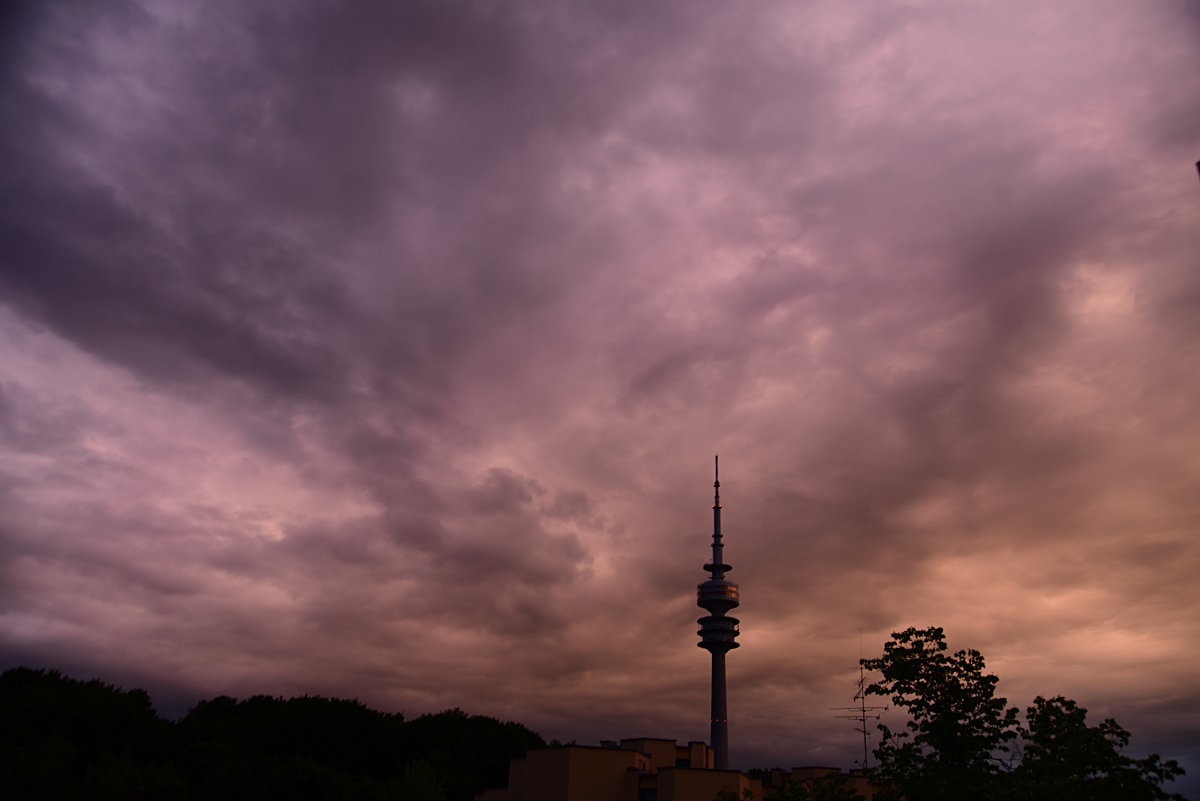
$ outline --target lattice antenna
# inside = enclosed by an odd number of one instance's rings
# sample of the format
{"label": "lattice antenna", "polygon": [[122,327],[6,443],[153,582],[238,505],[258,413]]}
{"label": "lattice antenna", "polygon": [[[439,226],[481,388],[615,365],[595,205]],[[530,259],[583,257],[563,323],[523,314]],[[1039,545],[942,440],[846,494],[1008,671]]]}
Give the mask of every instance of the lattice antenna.
{"label": "lattice antenna", "polygon": [[869,742],[870,734],[866,723],[871,720],[876,721],[881,720],[882,712],[887,710],[888,706],[876,706],[868,705],[866,701],[866,691],[865,672],[861,660],[861,634],[860,636],[860,660],[858,668],[859,674],[857,685],[857,690],[853,697],[857,705],[846,707],[834,707],[830,710],[850,712],[850,714],[834,716],[840,719],[848,719],[856,722],[860,725],[855,730],[862,734],[863,742],[863,752],[862,767],[869,770]]}

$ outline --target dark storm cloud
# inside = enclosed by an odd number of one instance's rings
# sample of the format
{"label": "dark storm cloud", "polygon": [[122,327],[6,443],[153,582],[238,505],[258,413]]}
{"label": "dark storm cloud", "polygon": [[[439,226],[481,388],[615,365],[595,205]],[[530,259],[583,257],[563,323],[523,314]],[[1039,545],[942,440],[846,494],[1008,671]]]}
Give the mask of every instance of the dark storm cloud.
{"label": "dark storm cloud", "polygon": [[0,140],[0,292],[5,371],[0,386],[4,658],[92,670],[182,692],[331,692],[413,712],[454,705],[526,721],[566,740],[644,732],[703,738],[705,663],[695,646],[692,589],[704,556],[711,452],[727,459],[728,554],[745,589],[743,649],[735,654],[738,747],[752,761],[812,759],[848,763],[855,743],[824,714],[850,686],[859,630],[868,653],[902,625],[945,625],[957,643],[992,655],[1016,702],[1061,690],[1136,726],[1176,757],[1193,737],[1154,709],[1168,691],[1192,703],[1196,602],[1187,574],[1194,562],[1196,323],[1194,124],[1200,109],[1181,76],[1198,68],[1190,6],[914,3],[853,9],[837,3],[704,7],[688,3],[214,3],[196,7],[165,1],[99,6],[69,2],[15,6],[4,28]]}
{"label": "dark storm cloud", "polygon": [[[445,4],[408,4],[349,19],[326,8],[235,20],[249,29],[232,33],[211,17],[182,24],[142,18],[133,30],[95,31],[68,10],[30,27],[31,51],[48,38],[52,21],[80,34],[74,47],[59,39],[54,79],[82,84],[85,102],[96,65],[88,50],[107,34],[113,48],[153,48],[141,56],[153,66],[165,55],[152,49],[177,48],[184,55],[160,76],[123,76],[143,82],[148,104],[127,97],[129,118],[105,119],[100,109],[79,108],[78,96],[53,97],[30,66],[7,80],[8,103],[26,124],[7,129],[6,160],[25,168],[9,175],[5,281],[11,296],[69,338],[140,369],[170,374],[198,364],[226,376],[270,384],[269,389],[305,396],[331,391],[348,380],[337,359],[336,345],[366,347],[369,366],[436,379],[435,363],[493,319],[535,300],[541,283],[513,253],[554,215],[512,214],[510,188],[524,204],[541,205],[535,172],[526,185],[507,186],[531,157],[526,134],[546,121],[524,119],[523,104],[493,90],[507,80],[519,85],[539,71],[517,49],[507,16],[478,19]],[[341,276],[316,254],[330,251],[329,260],[355,259],[344,238],[363,233],[410,204],[429,227],[394,242],[395,280],[384,278],[396,320],[384,323],[390,338],[356,330]],[[72,157],[76,143],[90,140],[113,156],[112,163],[83,171]],[[460,226],[459,241],[422,242],[426,235],[440,239]],[[554,108],[554,86],[538,86],[551,96],[534,108]],[[137,152],[130,152],[117,137],[133,138]],[[497,125],[502,108],[510,119]]]}

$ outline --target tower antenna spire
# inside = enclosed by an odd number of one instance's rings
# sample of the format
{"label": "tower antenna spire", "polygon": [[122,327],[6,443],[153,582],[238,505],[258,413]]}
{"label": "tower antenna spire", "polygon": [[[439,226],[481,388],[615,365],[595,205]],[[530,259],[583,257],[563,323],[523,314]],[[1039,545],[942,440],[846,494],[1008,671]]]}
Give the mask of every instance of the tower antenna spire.
{"label": "tower antenna spire", "polygon": [[719,494],[719,489],[720,485],[719,478],[719,454],[714,454],[714,505],[719,507],[720,503]]}
{"label": "tower antenna spire", "polygon": [[726,579],[724,574],[733,568],[723,562],[723,539],[721,531],[721,506],[719,494],[719,455],[714,455],[714,483],[712,561],[702,567],[711,574],[709,579],[697,586],[697,604],[710,614],[697,620],[701,628],[697,631],[701,638],[698,646],[710,651],[712,663],[710,732],[716,770],[728,770],[728,724],[725,670],[725,656],[728,651],[738,647],[739,620],[725,614],[740,605],[738,585]]}

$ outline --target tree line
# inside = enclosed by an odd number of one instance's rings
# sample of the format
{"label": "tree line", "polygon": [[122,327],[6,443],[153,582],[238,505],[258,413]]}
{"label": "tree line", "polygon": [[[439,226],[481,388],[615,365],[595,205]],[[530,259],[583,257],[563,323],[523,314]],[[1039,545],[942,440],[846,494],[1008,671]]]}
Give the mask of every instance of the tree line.
{"label": "tree line", "polygon": [[538,734],[519,724],[465,713],[458,708],[405,721],[404,715],[378,712],[356,701],[309,696],[285,699],[259,695],[241,701],[223,696],[200,702],[177,722],[158,716],[145,690],[123,690],[98,680],[80,681],[51,670],[15,668],[0,675],[0,775],[4,776],[4,798],[50,800],[208,799],[255,800],[469,801],[479,789],[506,784],[509,760],[546,744]]}
{"label": "tree line", "polygon": [[[79,681],[53,671],[15,668],[0,675],[0,775],[4,776],[4,797],[19,799],[228,799],[469,801],[478,790],[507,783],[509,761],[547,743],[523,725],[452,710],[411,719],[370,709],[358,701],[307,696],[285,699],[259,695],[242,701],[223,696],[199,702],[179,722],[158,717],[145,690],[123,690],[97,680]],[[1184,773],[1175,760],[1125,755],[1132,736],[1112,718],[1092,726],[1083,707],[1063,696],[1037,697],[1023,713],[996,694],[997,676],[987,673],[983,656],[975,649],[950,652],[941,627],[895,632],[879,658],[863,659],[863,666],[881,677],[866,688],[868,694],[884,696],[907,717],[900,729],[881,724],[872,777],[881,801],[1183,801],[1162,786]],[[786,784],[773,790],[775,801],[851,801],[858,796],[838,775],[814,782]]]}

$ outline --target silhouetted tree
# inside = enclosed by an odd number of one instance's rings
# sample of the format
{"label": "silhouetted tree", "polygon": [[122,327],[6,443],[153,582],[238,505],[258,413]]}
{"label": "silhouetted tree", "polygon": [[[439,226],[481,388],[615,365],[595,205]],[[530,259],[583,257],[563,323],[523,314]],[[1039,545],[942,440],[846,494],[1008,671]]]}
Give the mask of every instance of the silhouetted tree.
{"label": "silhouetted tree", "polygon": [[519,723],[499,721],[493,718],[468,714],[456,708],[439,713],[418,717],[406,725],[404,750],[410,759],[427,761],[441,781],[449,801],[473,798],[473,794],[488,787],[504,786],[507,782],[509,762],[512,758],[546,745],[540,736]]}
{"label": "silhouetted tree", "polygon": [[875,752],[878,764],[874,774],[885,789],[881,797],[905,797],[910,801],[973,801],[989,796],[1004,765],[1003,760],[1018,732],[1017,709],[995,694],[997,676],[984,673],[985,661],[977,650],[962,650],[949,654],[942,628],[910,629],[893,634],[880,658],[863,660],[864,668],[883,674],[881,680],[868,686],[867,693],[889,696],[895,706],[908,712],[906,731],[894,731],[881,723],[881,741]]}
{"label": "silhouetted tree", "polygon": [[904,731],[894,732],[882,723],[874,779],[882,786],[877,798],[916,801],[1025,801],[1052,799],[1059,801],[1134,801],[1181,798],[1162,790],[1160,785],[1184,773],[1174,760],[1162,761],[1156,754],[1137,761],[1119,753],[1129,743],[1129,734],[1111,719],[1094,728],[1086,725],[1086,710],[1066,698],[1039,699],[1026,711],[1027,726],[1019,725],[1017,709],[995,694],[996,676],[984,672],[985,664],[979,651],[962,650],[949,654],[942,628],[910,629],[892,634],[882,657],[862,660],[864,668],[881,673],[881,679],[867,687],[867,693],[889,696],[893,704],[908,713]]}
{"label": "silhouetted tree", "polygon": [[1021,730],[1024,746],[1021,764],[1012,772],[1013,786],[1009,798],[1032,801],[1051,797],[1061,801],[1157,801],[1183,798],[1177,794],[1168,794],[1160,785],[1184,773],[1174,760],[1161,760],[1158,754],[1136,760],[1119,753],[1130,743],[1130,734],[1111,717],[1094,727],[1087,725],[1085,708],[1062,696],[1046,699],[1039,696],[1026,711],[1027,726]]}

